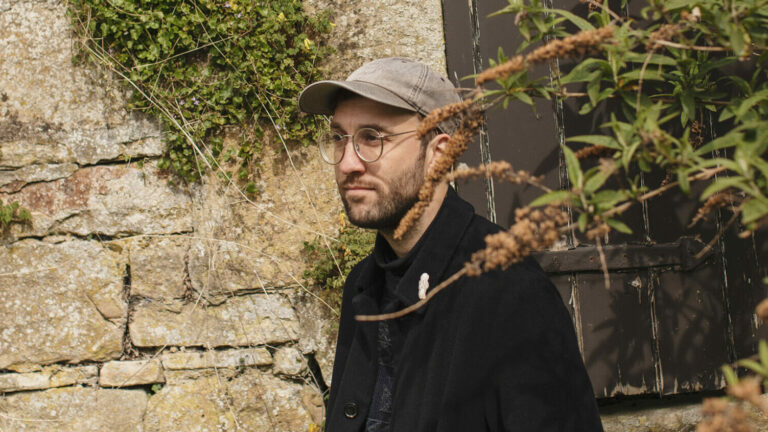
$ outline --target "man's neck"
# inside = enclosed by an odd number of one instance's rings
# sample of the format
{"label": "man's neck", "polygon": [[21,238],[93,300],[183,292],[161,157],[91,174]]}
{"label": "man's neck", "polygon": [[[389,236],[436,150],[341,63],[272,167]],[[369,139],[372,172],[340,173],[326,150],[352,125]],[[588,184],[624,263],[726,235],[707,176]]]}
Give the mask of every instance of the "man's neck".
{"label": "man's neck", "polygon": [[436,187],[432,199],[422,215],[400,239],[394,239],[394,230],[380,230],[378,231],[387,242],[398,257],[403,257],[414,247],[430,225],[436,216],[442,204],[447,192],[448,185],[445,182]]}

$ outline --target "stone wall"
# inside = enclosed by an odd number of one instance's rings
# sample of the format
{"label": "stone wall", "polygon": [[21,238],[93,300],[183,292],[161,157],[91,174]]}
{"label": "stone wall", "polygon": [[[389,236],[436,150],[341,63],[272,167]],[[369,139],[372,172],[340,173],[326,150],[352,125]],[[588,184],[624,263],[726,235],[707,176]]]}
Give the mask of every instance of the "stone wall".
{"label": "stone wall", "polygon": [[[0,200],[19,202],[32,211],[32,223],[2,231],[0,241],[0,431],[48,430],[65,431],[180,431],[193,430],[302,431],[324,419],[322,389],[331,382],[335,314],[302,288],[302,242],[321,234],[333,235],[339,209],[331,168],[321,162],[312,148],[283,151],[278,140],[266,140],[258,174],[260,195],[249,200],[234,188],[211,179],[186,187],[173,186],[155,165],[164,148],[163,135],[156,120],[125,110],[125,96],[112,75],[95,67],[75,66],[72,62],[75,46],[63,2],[52,0],[0,0]],[[332,9],[335,26],[330,41],[338,51],[326,64],[333,78],[343,77],[368,59],[399,54],[424,61],[444,71],[441,1],[361,1],[305,0],[307,10]]]}
{"label": "stone wall", "polygon": [[[229,186],[210,179],[186,188],[170,186],[167,175],[154,167],[164,148],[163,135],[155,120],[125,110],[125,98],[113,76],[97,68],[72,66],[74,47],[64,3],[52,0],[0,0],[0,200],[18,201],[32,211],[33,223],[0,232],[0,431],[185,431],[190,430],[303,431],[324,419],[322,389],[331,382],[335,314],[302,288],[301,244],[318,234],[333,235],[339,208],[330,167],[320,162],[313,149],[281,150],[281,143],[267,140],[258,174],[260,195],[251,201]],[[335,25],[330,41],[338,52],[326,62],[331,78],[342,78],[368,59],[396,55],[414,58],[445,70],[440,0],[303,0],[309,11],[331,8]],[[669,404],[628,402],[603,408],[606,431],[692,431],[700,418],[698,401]]]}

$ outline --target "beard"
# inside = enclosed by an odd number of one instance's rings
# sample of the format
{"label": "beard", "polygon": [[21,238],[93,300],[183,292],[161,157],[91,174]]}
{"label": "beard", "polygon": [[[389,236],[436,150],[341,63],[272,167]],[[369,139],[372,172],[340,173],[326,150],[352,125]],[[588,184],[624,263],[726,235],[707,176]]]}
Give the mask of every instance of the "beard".
{"label": "beard", "polygon": [[[364,211],[357,212],[342,193],[340,194],[347,218],[352,224],[361,228],[374,229],[382,231],[394,231],[403,217],[418,201],[419,191],[424,182],[423,170],[424,164],[424,151],[411,167],[404,175],[398,176],[389,183],[389,193],[380,196],[371,208]],[[350,182],[354,183],[355,178],[346,178],[345,183]]]}

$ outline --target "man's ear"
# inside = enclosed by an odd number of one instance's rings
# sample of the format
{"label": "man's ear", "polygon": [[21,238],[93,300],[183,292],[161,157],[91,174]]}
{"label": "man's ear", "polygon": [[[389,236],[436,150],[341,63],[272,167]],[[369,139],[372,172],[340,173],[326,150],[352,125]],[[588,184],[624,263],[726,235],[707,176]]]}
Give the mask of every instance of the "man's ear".
{"label": "man's ear", "polygon": [[425,167],[427,170],[431,169],[432,165],[444,154],[447,148],[448,143],[450,139],[450,135],[444,133],[440,133],[433,138],[427,145],[426,154],[426,160]]}

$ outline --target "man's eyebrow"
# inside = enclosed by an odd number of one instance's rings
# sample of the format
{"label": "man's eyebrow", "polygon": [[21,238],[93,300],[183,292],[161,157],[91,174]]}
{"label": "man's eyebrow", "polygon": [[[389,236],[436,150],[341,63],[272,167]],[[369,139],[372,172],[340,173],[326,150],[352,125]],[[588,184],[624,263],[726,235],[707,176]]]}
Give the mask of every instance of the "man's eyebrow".
{"label": "man's eyebrow", "polygon": [[[368,128],[373,129],[379,132],[385,133],[392,133],[392,129],[383,125],[376,123],[369,123],[358,126],[358,129]],[[330,128],[339,130],[343,132],[347,132],[339,123],[335,121],[330,121]]]}

